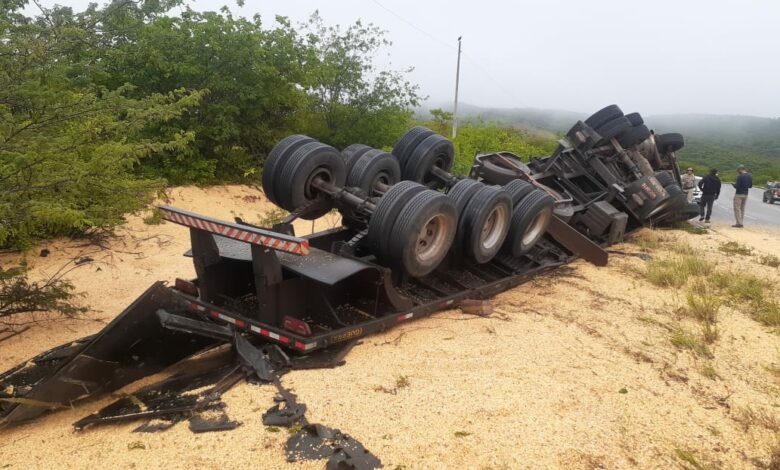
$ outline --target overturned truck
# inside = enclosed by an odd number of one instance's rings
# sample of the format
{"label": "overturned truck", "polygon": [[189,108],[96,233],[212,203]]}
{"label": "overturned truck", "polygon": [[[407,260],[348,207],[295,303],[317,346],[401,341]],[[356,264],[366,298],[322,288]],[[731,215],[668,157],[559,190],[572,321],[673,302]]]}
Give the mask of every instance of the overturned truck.
{"label": "overturned truck", "polygon": [[[695,216],[698,209],[685,201],[675,154],[684,144],[680,134],[653,134],[637,113],[626,115],[614,104],[575,124],[550,156],[532,158],[527,162],[508,152],[476,154],[469,175],[452,175],[454,144],[424,127],[415,127],[400,138],[391,153],[357,144],[340,151],[301,134],[280,141],[266,158],[262,184],[267,198],[290,214],[274,227],[258,227],[239,220],[226,221],[168,206],[160,207],[165,219],[188,228],[197,279],[178,279],[170,286],[158,281],[96,335],[54,348],[0,375],[0,426],[27,421],[47,411],[117,389],[228,342],[243,359],[249,358],[259,377],[272,381],[259,363],[273,355],[274,368],[301,364],[357,339],[474,299],[485,299],[578,257],[601,266],[607,263],[606,247],[642,226],[675,223]],[[342,214],[343,226],[305,236],[296,236],[291,223],[298,218],[312,220],[335,210]],[[217,392],[239,380],[241,363],[215,379]]]}

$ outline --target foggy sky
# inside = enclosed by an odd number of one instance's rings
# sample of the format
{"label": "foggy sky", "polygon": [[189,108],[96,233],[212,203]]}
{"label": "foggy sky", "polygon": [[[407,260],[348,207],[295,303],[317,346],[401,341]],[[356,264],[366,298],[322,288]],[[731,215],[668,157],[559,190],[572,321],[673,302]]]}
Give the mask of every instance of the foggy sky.
{"label": "foggy sky", "polygon": [[[780,117],[780,0],[655,0],[637,3],[622,0],[530,0],[508,1],[482,0],[469,2],[404,0],[324,0],[246,1],[245,7],[238,7],[233,0],[199,0],[190,3],[197,10],[214,10],[227,4],[236,15],[251,16],[258,12],[269,27],[277,14],[302,22],[316,9],[327,23],[348,24],[359,18],[387,30],[393,45],[377,57],[379,66],[399,69],[414,67],[409,77],[433,103],[453,101],[458,36],[463,35],[460,101],[485,107],[532,107],[591,112],[607,104],[617,103],[625,110],[636,110],[646,114],[689,113],[739,114]],[[82,0],[57,1],[80,10],[88,3]]]}

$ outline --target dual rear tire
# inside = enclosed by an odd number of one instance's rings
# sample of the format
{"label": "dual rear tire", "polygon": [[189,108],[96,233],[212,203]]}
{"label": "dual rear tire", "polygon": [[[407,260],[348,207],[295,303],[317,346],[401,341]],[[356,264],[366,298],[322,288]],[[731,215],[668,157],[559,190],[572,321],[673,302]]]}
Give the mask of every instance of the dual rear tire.
{"label": "dual rear tire", "polygon": [[367,242],[373,253],[384,263],[400,269],[412,277],[422,277],[433,271],[444,260],[454,241],[457,227],[457,216],[455,204],[445,195],[412,181],[402,181],[394,186],[382,196],[368,224]]}

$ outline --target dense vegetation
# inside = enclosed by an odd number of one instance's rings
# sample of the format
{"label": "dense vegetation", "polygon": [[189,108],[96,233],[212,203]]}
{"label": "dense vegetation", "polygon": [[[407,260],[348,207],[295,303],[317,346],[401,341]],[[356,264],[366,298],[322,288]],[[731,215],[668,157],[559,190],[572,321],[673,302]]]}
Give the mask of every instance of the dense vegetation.
{"label": "dense vegetation", "polygon": [[267,151],[284,135],[303,132],[340,148],[356,141],[379,147],[389,147],[410,123],[411,109],[418,104],[418,93],[401,72],[374,69],[373,58],[378,49],[387,44],[380,29],[358,22],[345,28],[325,25],[315,13],[307,24],[293,25],[284,17],[267,26],[258,19],[236,18],[225,8],[218,12],[196,12],[185,6],[177,16],[171,13],[178,0],[151,0],[143,2],[115,0],[101,8],[93,4],[82,13],[58,6],[31,17],[24,13],[25,0],[0,2],[0,100],[0,248],[25,248],[34,238],[106,230],[120,222],[124,214],[142,207],[164,184],[210,183],[256,179]]}
{"label": "dense vegetation", "polygon": [[[453,142],[455,149],[455,162],[453,166],[453,172],[460,174],[468,174],[474,157],[477,153],[492,151],[508,151],[516,154],[527,160],[530,156],[547,156],[557,147],[557,140],[551,135],[543,135],[504,125],[500,125],[495,122],[486,122],[479,119],[471,119],[459,124],[457,134]],[[452,114],[439,108],[430,110],[432,120],[423,122],[423,124],[443,135],[447,136],[451,135]]]}

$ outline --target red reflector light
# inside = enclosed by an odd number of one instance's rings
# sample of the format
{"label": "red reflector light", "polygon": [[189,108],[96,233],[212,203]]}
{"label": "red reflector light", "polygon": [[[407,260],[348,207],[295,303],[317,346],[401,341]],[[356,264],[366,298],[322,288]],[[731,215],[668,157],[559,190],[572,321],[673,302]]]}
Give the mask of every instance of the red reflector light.
{"label": "red reflector light", "polygon": [[291,316],[285,316],[283,319],[283,327],[285,330],[293,332],[305,337],[311,336],[311,330],[309,325],[304,321],[290,317]]}
{"label": "red reflector light", "polygon": [[198,295],[198,290],[194,283],[180,278],[176,278],[174,286],[175,289],[187,294],[197,297]]}

